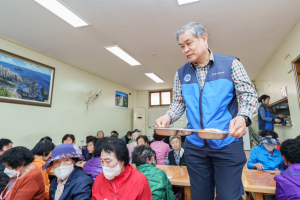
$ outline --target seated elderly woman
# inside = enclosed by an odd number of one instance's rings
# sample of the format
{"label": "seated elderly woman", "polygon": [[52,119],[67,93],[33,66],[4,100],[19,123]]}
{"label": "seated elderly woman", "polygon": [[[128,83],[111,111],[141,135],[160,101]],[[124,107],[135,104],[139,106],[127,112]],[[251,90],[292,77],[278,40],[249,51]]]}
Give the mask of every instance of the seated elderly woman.
{"label": "seated elderly woman", "polygon": [[104,136],[104,132],[101,130],[97,132],[97,138],[100,139],[100,140],[106,138]]}
{"label": "seated elderly woman", "polygon": [[170,146],[164,142],[164,136],[159,135],[154,131],[153,137],[155,141],[156,142],[152,142],[150,146],[152,150],[153,149],[156,152],[157,162],[158,165],[164,165],[166,157],[166,156],[171,150]]}
{"label": "seated elderly woman", "polygon": [[85,158],[86,161],[87,159],[87,157],[89,153],[87,147],[87,140],[88,142],[89,138],[93,138],[95,136],[93,136],[89,135],[91,136],[86,136],[86,145],[82,147],[81,151],[82,149],[82,154]]}
{"label": "seated elderly woman", "polygon": [[48,160],[50,160],[52,152],[54,148],[54,144],[51,142],[47,140],[43,140],[39,142],[35,145],[35,146],[31,151],[34,155],[34,161],[31,163],[33,164],[41,171],[43,176],[45,187],[45,200],[47,199],[48,200],[49,198],[50,181],[49,178],[48,173],[46,169],[43,170],[42,167]]}
{"label": "seated elderly woman", "polygon": [[5,168],[4,172],[10,177],[10,181],[8,183],[6,187],[2,192],[0,196],[0,199],[19,200],[44,200],[45,187],[44,182],[43,176],[39,169],[31,163],[34,161],[34,155],[30,151],[30,150],[24,147],[14,147],[4,152],[2,156],[1,161]]}
{"label": "seated elderly woman", "polygon": [[81,154],[77,154],[73,146],[69,144],[62,144],[55,147],[52,153],[51,159],[43,166],[43,170],[52,166],[53,166],[53,171],[56,177],[52,180],[50,188],[50,199],[52,200],[56,199],[71,200],[77,199],[84,200],[90,200],[91,196],[91,191],[93,183],[92,177],[88,175],[83,171],[81,167],[75,166],[76,162],[85,159]]}
{"label": "seated elderly woman", "polygon": [[140,172],[133,168],[129,162],[129,155],[128,150],[125,143],[121,139],[113,138],[109,138],[104,142],[101,154],[101,162],[103,170],[103,173],[99,174],[95,180],[92,191],[92,200],[105,200],[103,199],[111,200],[115,199],[120,200],[151,200],[152,196],[147,177]]}
{"label": "seated elderly woman", "polygon": [[66,134],[62,139],[62,143],[65,144],[69,144],[73,146],[76,151],[77,154],[82,154],[82,150],[77,146],[75,140],[75,136],[72,134]]}
{"label": "seated elderly woman", "polygon": [[[138,136],[138,137],[136,141],[137,141],[137,144],[138,146],[143,145],[149,145],[148,137],[145,135],[142,135]],[[153,157],[154,155],[155,162],[157,162],[156,153],[155,151],[151,149],[152,151]]]}
{"label": "seated elderly woman", "polygon": [[175,198],[174,193],[172,190],[172,186],[166,174],[163,170],[160,169],[155,167],[155,163],[151,148],[147,145],[142,145],[135,147],[133,152],[132,155],[133,160],[137,167],[137,170],[143,173],[148,179],[148,180],[152,194],[153,200],[174,200]]}
{"label": "seated elderly woman", "polygon": [[247,166],[250,169],[265,170],[269,170],[282,171],[284,170],[283,163],[283,159],[281,154],[279,150],[276,149],[276,145],[281,145],[280,141],[277,140],[278,136],[277,133],[271,130],[263,130],[260,134],[262,137],[258,140],[263,144],[252,148]]}
{"label": "seated elderly woman", "polygon": [[95,146],[97,142],[99,139],[95,137],[91,137],[87,138],[87,142],[86,140],[88,153],[86,156],[86,160],[88,161],[94,157],[93,155],[95,148]]}
{"label": "seated elderly woman", "polygon": [[101,164],[100,155],[101,157],[102,146],[106,139],[101,139],[103,140],[98,140],[95,146],[95,149],[93,153],[93,158],[84,164],[83,169],[86,173],[92,176],[94,180],[99,174],[103,172],[103,170]]}
{"label": "seated elderly woman", "polygon": [[127,144],[128,152],[129,150],[130,163],[132,163],[132,159],[131,155],[132,157],[132,151],[133,153],[134,147],[138,146],[137,145],[137,141],[136,141],[139,135],[140,137],[141,133],[137,130],[134,132],[133,132],[131,137],[132,141],[131,143]]}
{"label": "seated elderly woman", "polygon": [[165,160],[165,165],[175,165],[186,166],[186,164],[184,156],[184,150],[185,149],[181,148],[181,137],[179,136],[171,136],[169,141],[171,146],[172,146],[173,150],[168,153]]}
{"label": "seated elderly woman", "polygon": [[[186,166],[186,164],[184,156],[184,150],[185,149],[181,148],[181,137],[179,136],[172,136],[169,138],[169,142],[173,149],[173,150],[168,153],[165,160],[165,165],[173,165],[182,166]],[[182,187],[174,187],[175,195],[176,198],[179,199],[183,199],[184,193],[184,188]]]}

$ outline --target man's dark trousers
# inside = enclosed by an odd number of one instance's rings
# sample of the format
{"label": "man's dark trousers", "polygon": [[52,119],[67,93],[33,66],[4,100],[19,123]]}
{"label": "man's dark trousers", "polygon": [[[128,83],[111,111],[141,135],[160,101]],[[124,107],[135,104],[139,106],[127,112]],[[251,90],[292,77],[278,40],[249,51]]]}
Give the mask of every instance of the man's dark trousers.
{"label": "man's dark trousers", "polygon": [[243,167],[247,161],[243,146],[243,140],[241,139],[238,141],[230,144],[220,149],[212,149],[206,144],[202,147],[198,147],[186,140],[185,145],[185,152],[184,152],[191,185],[191,194],[192,200],[214,200],[214,190],[216,187],[216,200],[243,200],[242,196],[244,192],[243,186],[241,178]]}

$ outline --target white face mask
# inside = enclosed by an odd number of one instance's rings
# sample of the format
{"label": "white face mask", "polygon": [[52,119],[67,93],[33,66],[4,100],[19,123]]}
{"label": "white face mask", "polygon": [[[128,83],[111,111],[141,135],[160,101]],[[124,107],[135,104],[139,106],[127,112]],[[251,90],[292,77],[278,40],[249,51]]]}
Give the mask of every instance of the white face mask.
{"label": "white face mask", "polygon": [[275,147],[276,149],[276,145],[270,144],[263,144],[265,148],[269,151],[273,151],[274,149]]}
{"label": "white face mask", "polygon": [[11,170],[7,168],[5,168],[4,173],[11,178],[15,177],[19,178],[18,177],[20,173],[19,172],[21,168],[20,166],[20,169],[17,171],[14,169]]}
{"label": "white face mask", "polygon": [[115,178],[116,176],[120,175],[121,171],[121,167],[120,167],[119,163],[114,167],[113,168],[107,167],[103,167],[103,171],[104,175],[106,178],[106,179],[111,180]]}
{"label": "white face mask", "polygon": [[53,171],[55,175],[58,179],[63,180],[67,178],[72,172],[74,168],[74,166],[72,163],[71,165],[65,166],[61,166],[55,169],[53,169]]}

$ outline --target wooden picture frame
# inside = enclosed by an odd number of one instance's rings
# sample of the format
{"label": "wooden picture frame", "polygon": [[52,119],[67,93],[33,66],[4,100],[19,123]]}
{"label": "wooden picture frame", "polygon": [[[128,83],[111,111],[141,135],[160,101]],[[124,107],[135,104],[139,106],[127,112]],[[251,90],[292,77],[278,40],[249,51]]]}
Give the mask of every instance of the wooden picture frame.
{"label": "wooden picture frame", "polygon": [[286,67],[287,69],[287,73],[290,73],[293,69],[292,65],[292,61],[290,55],[288,54],[285,58]]}
{"label": "wooden picture frame", "polygon": [[15,54],[5,51],[0,49],[0,102],[13,103],[29,105],[38,106],[51,107],[52,101],[54,81],[55,68]]}
{"label": "wooden picture frame", "polygon": [[298,55],[292,62],[293,66],[293,70],[294,74],[295,83],[297,94],[297,95],[298,100],[299,104],[300,107],[300,55]]}

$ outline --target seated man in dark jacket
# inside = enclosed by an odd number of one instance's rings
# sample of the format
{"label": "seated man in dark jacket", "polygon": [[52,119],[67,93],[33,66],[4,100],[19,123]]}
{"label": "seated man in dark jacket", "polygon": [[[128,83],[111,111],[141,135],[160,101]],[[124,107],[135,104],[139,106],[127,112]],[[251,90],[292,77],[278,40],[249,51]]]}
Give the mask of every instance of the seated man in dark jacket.
{"label": "seated man in dark jacket", "polygon": [[173,190],[172,192],[172,187],[170,182],[166,174],[163,170],[160,169],[155,167],[153,163],[155,163],[151,148],[147,145],[141,145],[136,147],[135,146],[132,156],[133,161],[136,165],[137,166],[137,170],[143,173],[148,179],[148,180],[152,194],[152,196],[153,200],[174,200],[175,198]]}
{"label": "seated man in dark jacket", "polygon": [[62,144],[55,147],[52,153],[51,159],[44,164],[43,169],[53,166],[53,171],[56,177],[52,180],[50,188],[50,199],[77,200],[90,200],[92,196],[92,191],[93,181],[92,177],[88,175],[79,167],[75,166],[77,160],[84,160],[84,157],[80,154],[76,154],[76,151],[72,145],[68,144]]}

